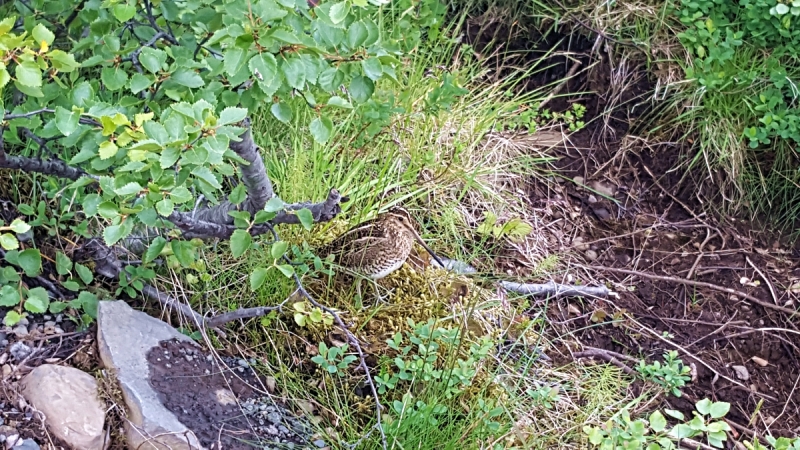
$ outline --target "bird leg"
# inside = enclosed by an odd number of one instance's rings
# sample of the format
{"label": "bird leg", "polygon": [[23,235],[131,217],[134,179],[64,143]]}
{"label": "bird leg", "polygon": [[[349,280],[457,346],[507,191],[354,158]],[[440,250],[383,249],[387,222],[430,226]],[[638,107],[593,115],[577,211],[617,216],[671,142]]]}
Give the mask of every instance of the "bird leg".
{"label": "bird leg", "polygon": [[375,307],[376,307],[381,303],[388,304],[388,301],[383,298],[380,294],[378,285],[377,280],[373,279],[372,280],[375,291],[376,300]]}

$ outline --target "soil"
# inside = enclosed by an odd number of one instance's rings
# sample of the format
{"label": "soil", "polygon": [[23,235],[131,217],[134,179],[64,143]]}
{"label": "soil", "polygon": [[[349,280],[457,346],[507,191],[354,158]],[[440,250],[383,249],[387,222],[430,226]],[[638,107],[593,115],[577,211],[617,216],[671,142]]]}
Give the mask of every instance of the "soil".
{"label": "soil", "polygon": [[[651,275],[698,281],[750,295],[766,303],[796,310],[799,297],[788,288],[800,280],[800,247],[746,220],[725,216],[709,208],[722,200],[717,184],[724,174],[709,172],[703,165],[687,171],[685,158],[694,157],[690,141],[652,144],[642,137],[640,117],[650,111],[654,80],[631,51],[606,51],[614,44],[595,46],[596,33],[587,38],[585,29],[579,26],[543,37],[534,31],[516,34],[505,50],[527,50],[520,66],[550,67],[528,78],[523,89],[530,91],[549,85],[567,75],[572,65],[561,54],[569,54],[587,68],[565,84],[562,93],[579,92],[550,102],[547,106],[558,112],[576,101],[587,107],[586,128],[568,135],[567,144],[552,149],[551,154],[559,158],[553,169],[567,181],[550,182],[532,177],[528,194],[533,214],[553,215],[555,225],[549,231],[572,245],[561,255],[567,265],[582,264],[594,280],[581,280],[589,283],[606,282],[619,296],[605,299],[564,299],[553,303],[548,313],[557,334],[586,347],[624,354],[652,362],[673,349],[692,370],[692,380],[683,390],[683,397],[664,396],[664,407],[678,409],[691,418],[695,401],[705,398],[732,404],[726,419],[734,429],[733,436],[752,435],[796,436],[800,434],[800,351],[796,316],[760,306],[741,296],[706,287],[694,287],[674,280],[656,279]],[[510,34],[509,27],[480,18],[472,23],[466,39],[482,54],[492,54],[491,37]],[[560,355],[550,355],[558,364],[572,364],[574,348],[564,343]],[[502,54],[487,62],[490,67],[504,67]],[[556,56],[541,57],[557,43]],[[582,311],[577,319],[568,303]],[[634,271],[639,274],[622,273],[615,269]]]}
{"label": "soil", "polygon": [[222,357],[222,364],[210,354],[201,352],[197,347],[189,343],[174,340],[163,342],[147,354],[150,367],[150,383],[164,405],[188,428],[194,432],[204,447],[211,449],[241,450],[256,448],[318,448],[326,446],[323,440],[311,438],[310,427],[272,399],[267,392],[265,381],[260,378],[245,360]]}

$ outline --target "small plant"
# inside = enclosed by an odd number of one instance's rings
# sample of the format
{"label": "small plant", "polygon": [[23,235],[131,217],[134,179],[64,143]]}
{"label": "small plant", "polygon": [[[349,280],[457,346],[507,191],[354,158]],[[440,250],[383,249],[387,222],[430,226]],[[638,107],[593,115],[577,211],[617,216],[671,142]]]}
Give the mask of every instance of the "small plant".
{"label": "small plant", "polygon": [[498,218],[493,212],[484,211],[484,222],[476,228],[476,232],[483,236],[491,236],[496,239],[506,238],[513,242],[520,241],[532,231],[533,227],[519,218],[513,218],[509,220],[504,224],[497,224]]}
{"label": "small plant", "polygon": [[311,358],[311,361],[319,365],[330,374],[336,374],[340,377],[345,376],[345,371],[352,363],[358,359],[355,355],[346,355],[349,346],[345,344],[341,347],[333,347],[329,348],[324,342],[321,342],[318,348],[319,354]]}
{"label": "small plant", "polygon": [[312,306],[306,301],[293,303],[293,309],[295,310],[294,317],[295,322],[302,327],[319,324],[326,326],[332,325],[334,320],[332,315],[322,310],[321,308]]}
{"label": "small plant", "polygon": [[530,388],[526,390],[526,394],[533,400],[533,405],[543,407],[547,409],[552,409],[555,402],[559,401],[559,388],[555,386],[538,386],[536,389]]}
{"label": "small plant", "polygon": [[674,442],[686,438],[694,438],[705,434],[707,445],[716,448],[723,448],[727,438],[726,431],[730,431],[729,425],[724,420],[716,420],[723,418],[730,409],[730,404],[723,402],[712,402],[706,398],[697,402],[693,420],[686,422],[682,413],[674,410],[665,410],[666,414],[682,422],[667,430],[667,421],[663,413],[656,411],[651,414],[647,420],[640,418],[632,421],[628,410],[624,409],[616,416],[602,427],[587,426],[582,429],[589,439],[590,444],[603,450],[612,450],[628,448],[655,450],[661,449],[670,450],[677,448]]}
{"label": "small plant", "polygon": [[677,397],[682,395],[680,388],[681,388],[692,378],[688,375],[691,369],[683,364],[681,360],[677,358],[679,354],[675,351],[670,351],[664,354],[664,364],[655,360],[652,364],[647,364],[642,360],[636,368],[644,379],[655,383],[664,387],[666,391]]}
{"label": "small plant", "polygon": [[2,220],[0,223],[0,246],[5,250],[17,250],[19,247],[19,242],[15,234],[9,233],[8,231],[18,234],[24,234],[31,230],[31,226],[21,219],[16,219],[8,226],[3,226]]}

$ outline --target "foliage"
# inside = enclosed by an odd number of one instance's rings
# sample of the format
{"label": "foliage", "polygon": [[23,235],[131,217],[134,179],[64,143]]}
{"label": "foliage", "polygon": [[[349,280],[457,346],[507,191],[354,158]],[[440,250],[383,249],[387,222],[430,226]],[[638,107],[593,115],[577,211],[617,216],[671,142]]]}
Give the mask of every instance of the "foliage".
{"label": "foliage", "polygon": [[359,358],[353,355],[347,355],[348,346],[346,343],[341,347],[333,347],[329,348],[324,342],[321,342],[318,348],[319,354],[311,358],[311,361],[319,365],[330,374],[336,374],[340,377],[343,377],[347,368]]}
{"label": "foliage", "polygon": [[[200,221],[229,237],[232,256],[239,258],[257,245],[252,236],[273,230],[270,223],[281,216],[310,230],[317,218],[308,205],[290,206],[273,194],[265,171],[252,166],[260,157],[248,134],[250,115],[263,106],[281,124],[302,126],[313,143],[329,143],[342,116],[376,135],[399,110],[392,100],[374,95],[380,83],[394,83],[404,55],[418,47],[424,39],[438,39],[445,7],[437,0],[412,1],[352,0],[311,3],[301,0],[134,0],[120,1],[35,0],[12,2],[18,15],[8,14],[0,23],[0,103],[3,107],[0,167],[43,173],[43,199],[35,208],[19,203],[19,212],[30,217],[29,224],[55,236],[67,230],[85,238],[101,236],[108,247],[139,239],[144,228],[167,230],[177,223],[184,233],[198,222],[183,213],[197,208],[199,198],[211,205],[230,206],[230,215]],[[140,266],[122,268],[116,294],[137,295],[154,276],[153,265],[162,262],[174,269],[196,268],[198,243],[168,232],[147,242]],[[291,264],[287,255],[314,262],[314,270],[324,270],[305,248],[291,247],[276,239],[271,245],[271,264],[254,269],[250,276],[251,289],[259,289],[271,269],[290,277],[310,271],[307,263]],[[35,247],[19,252],[15,235],[23,222],[18,220],[0,231],[0,245],[8,252],[6,258],[32,278],[42,272],[34,267],[41,257]],[[427,100],[430,114],[447,108],[464,91],[453,76],[447,76]],[[254,193],[246,189],[263,185],[269,201],[258,212],[247,209]],[[37,311],[45,309],[43,300],[23,301],[30,293],[22,289],[19,301]],[[66,277],[61,285],[77,295],[71,287],[88,285],[79,278]],[[310,120],[298,124],[300,108],[313,110]]]}
{"label": "foliage", "polygon": [[425,323],[416,324],[409,317],[408,324],[412,331],[405,331],[405,337],[399,332],[386,341],[388,346],[398,354],[389,363],[382,366],[380,375],[374,377],[380,394],[398,388],[402,384],[410,385],[415,382],[440,385],[444,398],[451,398],[461,393],[472,384],[473,380],[478,373],[482,361],[487,357],[492,345],[491,339],[486,338],[478,344],[470,344],[467,358],[456,358],[444,367],[445,356],[443,351],[457,351],[461,342],[461,329],[437,327],[434,320],[430,319]]}
{"label": "foliage", "polygon": [[705,435],[708,445],[717,448],[724,448],[724,443],[727,439],[726,431],[730,431],[729,425],[722,418],[729,412],[730,404],[722,402],[712,402],[706,398],[697,402],[693,420],[685,421],[682,413],[674,410],[665,410],[665,413],[681,422],[667,430],[667,421],[663,413],[656,411],[649,416],[648,420],[640,419],[632,420],[628,410],[624,409],[603,427],[587,426],[583,429],[592,445],[601,449],[634,448],[651,450],[666,449],[676,449],[675,441],[685,438],[693,438],[698,436]]}
{"label": "foliage", "polygon": [[668,351],[663,355],[664,359],[664,364],[656,360],[651,364],[647,364],[643,361],[640,361],[637,369],[644,379],[655,383],[661,386],[668,392],[679,398],[682,394],[680,389],[691,379],[689,373],[691,369],[683,364],[676,351]]}
{"label": "foliage", "polygon": [[516,130],[521,129],[530,134],[534,133],[541,127],[550,124],[556,124],[560,123],[566,126],[570,132],[574,132],[582,129],[585,125],[583,118],[586,111],[586,107],[578,103],[573,103],[570,109],[563,112],[554,112],[547,109],[541,109],[538,103],[530,105],[522,105],[510,116],[505,128],[511,130]]}
{"label": "foliage", "polygon": [[318,307],[312,306],[304,300],[303,302],[297,302],[293,304],[294,314],[294,319],[297,324],[302,327],[319,325],[328,326],[333,325],[334,319],[332,315]]}
{"label": "foliage", "polygon": [[492,211],[484,211],[484,222],[477,227],[476,232],[481,235],[486,236],[490,236],[497,240],[506,238],[513,242],[517,242],[523,240],[533,229],[533,227],[519,218],[513,218],[502,224],[497,224],[498,218]]}

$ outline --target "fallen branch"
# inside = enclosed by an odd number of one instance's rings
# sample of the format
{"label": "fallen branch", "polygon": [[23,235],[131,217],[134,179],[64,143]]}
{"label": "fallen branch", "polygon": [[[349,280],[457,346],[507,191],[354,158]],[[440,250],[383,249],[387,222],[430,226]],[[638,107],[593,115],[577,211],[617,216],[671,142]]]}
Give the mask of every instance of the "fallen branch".
{"label": "fallen branch", "polygon": [[782,312],[788,314],[792,317],[800,313],[799,311],[765,302],[752,295],[726,287],[720,286],[710,283],[685,279],[669,276],[664,276],[626,269],[606,267],[602,266],[581,266],[582,268],[592,270],[602,270],[647,278],[649,279],[663,281],[679,283],[692,286],[709,288],[710,289],[728,293],[748,300],[762,307]]}
{"label": "fallen branch", "polygon": [[592,349],[588,349],[580,352],[576,352],[571,355],[576,359],[585,358],[597,358],[602,359],[620,368],[625,373],[634,377],[637,375],[636,371],[632,369],[618,359],[615,355],[611,354],[612,352],[601,349]]}

